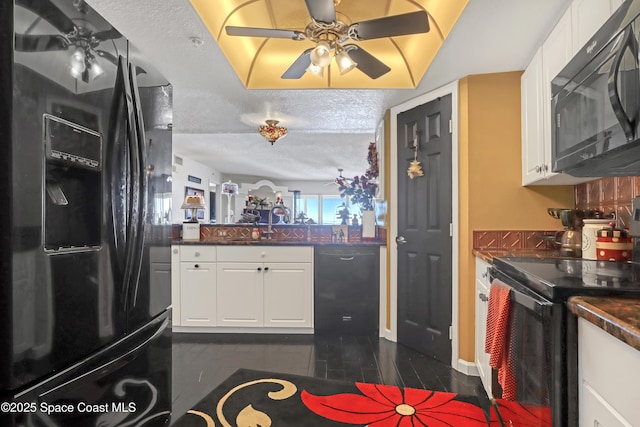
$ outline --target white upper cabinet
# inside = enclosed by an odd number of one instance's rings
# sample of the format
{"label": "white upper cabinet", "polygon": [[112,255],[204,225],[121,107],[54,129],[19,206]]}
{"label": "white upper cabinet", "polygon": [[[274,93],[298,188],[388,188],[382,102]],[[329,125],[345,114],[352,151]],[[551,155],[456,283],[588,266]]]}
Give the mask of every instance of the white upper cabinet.
{"label": "white upper cabinet", "polygon": [[544,159],[544,144],[542,144],[543,126],[543,107],[542,102],[543,98],[542,77],[542,49],[538,49],[533,59],[521,77],[522,121],[522,159],[523,185],[534,183],[543,177],[541,171],[542,159]]}
{"label": "white upper cabinet", "polygon": [[[573,45],[573,51],[577,53],[587,42],[604,23],[621,3],[621,1],[611,0],[574,0],[571,6],[572,31]],[[617,2],[617,6],[612,4]]]}
{"label": "white upper cabinet", "polygon": [[571,185],[595,179],[596,178],[578,178],[552,172],[551,80],[561,71],[577,52],[621,4],[621,0],[574,0],[571,6],[567,9],[534,57],[522,76],[522,185]]}

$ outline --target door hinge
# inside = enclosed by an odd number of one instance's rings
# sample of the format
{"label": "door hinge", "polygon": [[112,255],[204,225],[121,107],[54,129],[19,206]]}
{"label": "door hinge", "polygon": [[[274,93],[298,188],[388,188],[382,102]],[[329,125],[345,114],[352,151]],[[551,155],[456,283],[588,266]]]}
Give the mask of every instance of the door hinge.
{"label": "door hinge", "polygon": [[451,135],[452,131],[452,121],[453,120],[449,119],[449,132]]}
{"label": "door hinge", "polygon": [[454,224],[450,223],[449,228],[450,237],[453,237],[453,225]]}
{"label": "door hinge", "polygon": [[449,328],[449,340],[452,340],[452,325],[450,325]]}

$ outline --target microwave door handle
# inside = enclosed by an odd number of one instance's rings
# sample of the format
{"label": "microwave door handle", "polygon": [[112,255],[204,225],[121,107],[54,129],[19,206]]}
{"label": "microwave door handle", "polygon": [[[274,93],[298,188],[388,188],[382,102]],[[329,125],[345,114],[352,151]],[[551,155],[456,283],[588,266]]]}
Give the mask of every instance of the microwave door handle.
{"label": "microwave door handle", "polygon": [[625,30],[621,46],[614,60],[615,62],[609,73],[608,84],[608,91],[613,110],[625,134],[627,140],[633,140],[635,137],[635,129],[636,117],[630,118],[628,114],[624,110],[618,88],[618,77],[626,49],[629,48],[634,58],[638,58],[638,44],[630,27]]}

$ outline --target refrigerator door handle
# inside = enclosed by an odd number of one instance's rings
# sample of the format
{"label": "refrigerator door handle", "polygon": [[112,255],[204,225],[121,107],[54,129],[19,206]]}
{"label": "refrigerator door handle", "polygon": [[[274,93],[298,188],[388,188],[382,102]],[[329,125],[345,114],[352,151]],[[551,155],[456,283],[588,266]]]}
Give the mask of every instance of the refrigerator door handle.
{"label": "refrigerator door handle", "polygon": [[[118,62],[118,72],[114,95],[114,106],[112,114],[114,138],[111,142],[111,154],[112,164],[109,168],[116,168],[107,176],[118,177],[116,182],[111,184],[111,196],[112,216],[116,219],[113,224],[113,237],[115,241],[115,255],[118,266],[117,270],[121,275],[118,281],[122,284],[121,305],[121,310],[125,312],[129,302],[129,289],[139,261],[136,258],[136,246],[134,242],[137,235],[139,226],[138,213],[140,209],[140,179],[141,169],[138,157],[138,141],[135,127],[136,119],[132,93],[127,71],[126,60],[120,56]],[[122,141],[117,141],[119,130],[123,130]]]}
{"label": "refrigerator door handle", "polygon": [[133,110],[133,121],[132,132],[135,133],[134,138],[135,143],[132,149],[132,156],[136,164],[136,171],[134,185],[138,192],[137,204],[133,219],[135,224],[134,231],[130,245],[132,254],[130,258],[131,262],[131,270],[128,293],[130,298],[128,306],[135,305],[137,296],[138,284],[142,268],[142,262],[145,238],[145,225],[147,216],[148,196],[148,179],[146,166],[144,125],[136,74],[134,66],[129,63],[129,83],[132,96]]}
{"label": "refrigerator door handle", "polygon": [[109,204],[111,208],[111,234],[108,238],[113,239],[113,251],[112,260],[115,283],[120,284],[120,310],[124,312],[124,305],[126,301],[126,287],[128,271],[129,241],[131,233],[131,192],[129,188],[131,184],[131,166],[130,149],[132,108],[131,95],[126,72],[126,59],[119,55],[111,115],[109,140],[106,166],[107,170],[106,176],[111,177],[108,193],[110,197]]}

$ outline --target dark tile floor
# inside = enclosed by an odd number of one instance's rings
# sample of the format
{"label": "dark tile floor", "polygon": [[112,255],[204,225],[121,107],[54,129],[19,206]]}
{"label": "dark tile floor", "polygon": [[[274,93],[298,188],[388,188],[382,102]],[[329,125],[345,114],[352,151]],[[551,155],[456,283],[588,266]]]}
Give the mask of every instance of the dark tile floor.
{"label": "dark tile floor", "polygon": [[358,381],[453,392],[461,394],[486,396],[478,377],[470,377],[456,371],[448,365],[429,358],[408,348],[381,338],[371,337],[333,337],[313,335],[221,334],[191,334],[173,333],[173,420],[177,419],[237,369],[242,368],[352,381]]}

